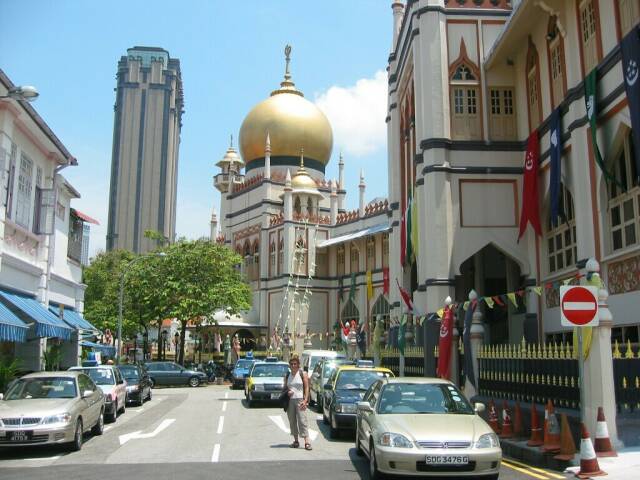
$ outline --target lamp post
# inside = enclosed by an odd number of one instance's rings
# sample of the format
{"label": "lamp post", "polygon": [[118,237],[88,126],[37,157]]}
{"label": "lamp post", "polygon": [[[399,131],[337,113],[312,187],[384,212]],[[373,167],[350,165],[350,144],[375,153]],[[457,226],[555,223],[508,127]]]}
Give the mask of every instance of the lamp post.
{"label": "lamp post", "polygon": [[39,95],[39,94],[36,88],[32,86],[16,86],[9,89],[6,95],[0,96],[0,99],[6,98],[10,98],[16,100],[20,100],[30,102],[35,100]]}
{"label": "lamp post", "polygon": [[166,360],[166,346],[168,335],[169,335],[167,330],[163,330],[161,336],[162,336],[161,343],[161,357],[163,361]]}
{"label": "lamp post", "polygon": [[124,297],[124,283],[126,275],[134,264],[142,260],[151,256],[166,257],[166,252],[159,252],[151,254],[139,256],[130,261],[122,271],[120,275],[119,302],[119,309],[117,329],[116,365],[120,363],[122,340],[123,303]]}
{"label": "lamp post", "polygon": [[179,346],[180,334],[177,330],[174,335],[175,359],[174,357],[174,360],[177,364],[178,362],[178,350]]}

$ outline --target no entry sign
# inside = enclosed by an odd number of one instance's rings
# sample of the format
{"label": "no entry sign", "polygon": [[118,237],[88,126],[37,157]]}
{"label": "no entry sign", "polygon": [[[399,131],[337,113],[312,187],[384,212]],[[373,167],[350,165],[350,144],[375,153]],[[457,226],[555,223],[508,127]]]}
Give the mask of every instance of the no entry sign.
{"label": "no entry sign", "polygon": [[561,319],[561,325],[574,327],[595,326],[599,325],[598,306],[598,291],[597,287],[589,286],[560,286],[560,293]]}

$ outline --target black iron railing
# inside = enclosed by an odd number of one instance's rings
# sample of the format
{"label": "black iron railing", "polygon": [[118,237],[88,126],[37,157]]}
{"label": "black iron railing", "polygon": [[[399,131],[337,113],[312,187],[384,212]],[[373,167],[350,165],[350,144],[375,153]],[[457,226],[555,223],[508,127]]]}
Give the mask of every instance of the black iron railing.
{"label": "black iron railing", "polygon": [[640,413],[640,350],[636,344],[635,348],[636,352],[630,342],[620,347],[616,340],[614,347],[613,354],[614,388],[615,388],[616,404],[618,413]]}

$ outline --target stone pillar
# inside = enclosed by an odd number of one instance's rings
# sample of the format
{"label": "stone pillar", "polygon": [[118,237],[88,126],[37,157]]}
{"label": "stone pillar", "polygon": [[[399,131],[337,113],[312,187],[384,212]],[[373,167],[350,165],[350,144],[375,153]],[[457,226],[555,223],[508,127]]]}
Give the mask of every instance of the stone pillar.
{"label": "stone pillar", "polygon": [[613,360],[611,344],[611,329],[613,322],[612,315],[606,303],[609,295],[603,284],[599,274],[600,267],[596,260],[590,259],[586,264],[587,278],[586,285],[599,287],[599,326],[592,328],[592,338],[588,357],[584,360],[584,395],[585,405],[583,410],[585,415],[584,422],[590,432],[596,432],[597,414],[598,407],[603,407],[610,438],[615,448],[620,448],[622,445],[617,435],[615,390],[613,368]]}
{"label": "stone pillar", "polygon": [[404,4],[399,0],[394,0],[391,6],[393,13],[393,35],[391,51],[395,51],[395,47],[397,40],[401,27],[404,14]]}
{"label": "stone pillar", "polygon": [[[473,368],[473,374],[475,378],[476,387],[477,385],[479,376],[478,373],[478,359],[479,351],[484,339],[484,327],[482,323],[482,313],[477,307],[473,314],[471,327],[470,328],[471,352],[469,352],[465,349],[464,356],[471,354],[472,356]],[[465,396],[470,399],[477,394],[477,388],[473,386],[469,380],[469,376],[467,372],[465,372]],[[472,302],[477,301],[478,295],[473,289],[469,294],[469,301]],[[472,308],[471,303],[468,308]]]}
{"label": "stone pillar", "polygon": [[271,179],[270,162],[271,149],[270,142],[270,137],[268,132],[267,132],[265,148],[265,153],[264,174],[264,178],[266,179]]}
{"label": "stone pillar", "polygon": [[366,187],[364,179],[364,174],[362,170],[361,171],[360,175],[359,190],[359,214],[360,218],[363,218],[365,214],[365,189]]}
{"label": "stone pillar", "polygon": [[342,152],[340,152],[338,168],[339,169],[338,182],[338,191],[339,189],[338,198],[338,210],[344,210],[344,204],[344,190],[344,164]]}
{"label": "stone pillar", "polygon": [[283,208],[284,212],[283,213],[285,221],[292,221],[292,198],[291,177],[289,169],[287,169],[285,181]]}
{"label": "stone pillar", "polygon": [[337,223],[338,205],[338,201],[337,186],[334,178],[331,182],[330,205],[330,221],[331,225],[335,225]]}

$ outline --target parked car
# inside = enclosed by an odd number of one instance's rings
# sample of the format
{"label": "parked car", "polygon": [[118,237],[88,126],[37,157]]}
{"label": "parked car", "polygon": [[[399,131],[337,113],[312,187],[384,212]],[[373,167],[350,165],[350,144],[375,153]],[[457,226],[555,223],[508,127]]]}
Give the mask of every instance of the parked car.
{"label": "parked car", "polygon": [[112,365],[101,365],[93,367],[71,367],[69,371],[81,371],[91,378],[105,394],[105,414],[107,422],[115,422],[119,413],[125,413],[127,397],[127,384],[117,367]]}
{"label": "parked car", "polygon": [[0,447],[17,447],[29,445],[68,444],[69,450],[76,451],[82,448],[84,432],[91,430],[94,435],[102,435],[104,427],[105,394],[84,372],[39,372],[26,375],[13,382],[4,396],[0,393]]}
{"label": "parked car", "polygon": [[498,478],[502,454],[498,438],[489,426],[477,413],[484,410],[484,404],[475,404],[475,408],[471,406],[462,393],[449,381],[435,378],[410,378],[405,377],[383,379],[376,381],[357,405],[356,437],[356,449],[359,454],[366,454],[369,459],[370,478],[377,479],[383,474],[406,475],[467,477],[494,479]]}
{"label": "parked car", "polygon": [[196,387],[203,383],[207,383],[207,375],[206,373],[188,369],[174,362],[166,361],[158,362],[146,362],[145,367],[149,375],[152,388],[158,385],[188,385],[192,387]]}
{"label": "parked car", "polygon": [[319,411],[321,410],[323,401],[324,387],[331,375],[338,366],[353,363],[346,359],[325,358],[319,361],[309,376],[310,390],[310,403],[316,405]]}
{"label": "parked car", "polygon": [[317,364],[320,360],[325,358],[330,359],[343,359],[347,357],[344,354],[336,351],[326,350],[303,350],[301,357],[301,367],[307,372],[312,372]]}
{"label": "parked car", "polygon": [[135,403],[140,406],[144,403],[145,400],[151,400],[152,395],[150,378],[145,368],[141,366],[132,364],[124,364],[117,367],[127,383],[126,392],[127,390],[127,402],[131,403]]}
{"label": "parked car", "polygon": [[365,393],[375,381],[395,376],[391,370],[384,368],[359,367],[351,365],[344,365],[337,368],[324,386],[323,410],[323,419],[325,423],[330,425],[330,438],[336,438],[340,431],[354,430],[356,425],[356,403],[362,399]]}
{"label": "parked car", "polygon": [[232,388],[244,388],[245,380],[248,375],[251,368],[255,360],[246,358],[244,359],[239,359],[236,363],[232,371]]}
{"label": "parked car", "polygon": [[253,364],[246,381],[245,388],[245,397],[250,408],[257,401],[277,401],[284,387],[284,377],[289,371],[289,365],[285,362],[276,362],[258,361]]}

